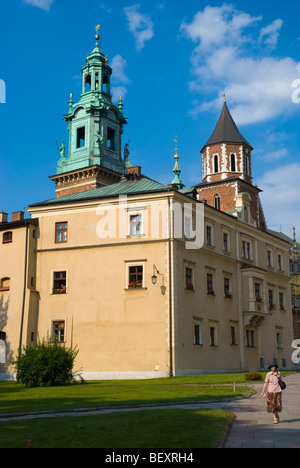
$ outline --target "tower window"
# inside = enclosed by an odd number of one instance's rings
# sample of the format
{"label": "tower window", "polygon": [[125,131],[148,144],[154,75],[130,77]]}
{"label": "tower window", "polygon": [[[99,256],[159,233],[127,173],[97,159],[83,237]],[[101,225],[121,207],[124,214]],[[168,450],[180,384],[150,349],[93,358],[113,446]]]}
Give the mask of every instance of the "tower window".
{"label": "tower window", "polygon": [[85,146],[85,127],[81,127],[77,129],[77,148],[80,148]]}
{"label": "tower window", "polygon": [[214,158],[214,172],[217,173],[219,172],[219,168],[218,155],[215,155]]}
{"label": "tower window", "polygon": [[248,176],[249,174],[249,160],[247,156],[245,158],[245,171]]}
{"label": "tower window", "polygon": [[91,87],[91,76],[90,74],[86,76],[85,81],[85,92],[86,92],[90,91]]}
{"label": "tower window", "polygon": [[215,195],[214,200],[214,207],[218,210],[220,210],[220,199],[219,195]]}
{"label": "tower window", "polygon": [[107,130],[107,148],[112,149],[112,150],[115,149],[115,130],[112,129],[108,127]]}
{"label": "tower window", "polygon": [[236,172],[236,161],[235,154],[231,154],[231,170],[232,172]]}
{"label": "tower window", "polygon": [[104,76],[103,79],[103,85],[102,89],[104,93],[108,93],[109,89],[109,85],[108,87],[109,81],[107,76]]}

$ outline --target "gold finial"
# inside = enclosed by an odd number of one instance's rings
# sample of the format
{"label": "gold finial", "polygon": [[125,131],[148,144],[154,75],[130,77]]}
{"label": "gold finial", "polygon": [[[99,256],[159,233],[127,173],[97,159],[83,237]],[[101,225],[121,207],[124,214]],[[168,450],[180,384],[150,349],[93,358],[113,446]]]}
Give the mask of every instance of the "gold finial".
{"label": "gold finial", "polygon": [[222,96],[221,97],[225,98],[224,99],[224,103],[226,103],[226,94],[224,93],[220,95]]}
{"label": "gold finial", "polygon": [[177,136],[176,136],[174,140],[175,144],[176,143],[175,147],[176,146],[175,150],[176,154],[174,156],[175,159],[179,159],[177,144],[178,143]]}
{"label": "gold finial", "polygon": [[109,63],[108,62],[108,60],[106,56],[105,58],[105,64]]}
{"label": "gold finial", "polygon": [[74,98],[73,97],[73,93],[70,93],[70,99]]}
{"label": "gold finial", "polygon": [[99,32],[100,28],[100,24],[98,24],[95,28],[96,34],[95,39],[98,40],[100,39]]}
{"label": "gold finial", "polygon": [[120,100],[122,103],[122,96],[120,96]]}

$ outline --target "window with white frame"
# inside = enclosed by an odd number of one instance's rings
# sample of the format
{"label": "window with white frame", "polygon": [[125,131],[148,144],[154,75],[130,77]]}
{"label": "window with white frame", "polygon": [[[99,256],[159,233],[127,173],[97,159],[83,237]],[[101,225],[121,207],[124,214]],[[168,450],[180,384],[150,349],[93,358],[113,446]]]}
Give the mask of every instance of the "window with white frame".
{"label": "window with white frame", "polygon": [[137,261],[135,262],[125,262],[126,266],[126,289],[140,289],[145,287],[145,261]]}
{"label": "window with white frame", "polygon": [[67,272],[66,270],[62,270],[60,271],[56,271],[52,272],[52,294],[63,294],[67,293]]}
{"label": "window with white frame", "polygon": [[130,229],[130,236],[138,236],[142,234],[142,214],[131,214],[129,215]]}
{"label": "window with white frame", "polygon": [[66,334],[65,331],[65,320],[58,320],[52,322],[52,334],[51,332],[52,340],[53,342],[62,343],[66,342],[65,341]]}

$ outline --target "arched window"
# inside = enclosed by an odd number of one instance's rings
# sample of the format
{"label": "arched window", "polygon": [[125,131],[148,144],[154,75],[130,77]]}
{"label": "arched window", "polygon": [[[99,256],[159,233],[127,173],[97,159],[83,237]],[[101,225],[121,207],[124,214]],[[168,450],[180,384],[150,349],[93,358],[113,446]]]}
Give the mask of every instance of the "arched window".
{"label": "arched window", "polygon": [[103,92],[108,93],[109,93],[109,80],[107,76],[104,76],[103,79],[103,86],[102,88]]}
{"label": "arched window", "polygon": [[221,204],[219,195],[215,195],[214,200],[214,207],[218,210],[220,210]]}
{"label": "arched window", "polygon": [[3,243],[11,243],[12,241],[13,233],[10,231],[8,232],[3,233],[2,242]]}
{"label": "arched window", "polygon": [[90,91],[91,87],[91,76],[90,74],[86,76],[85,81],[85,92],[86,92]]}
{"label": "arched window", "polygon": [[4,277],[0,279],[0,291],[9,291],[10,289],[10,278],[8,277]]}
{"label": "arched window", "polygon": [[231,154],[231,172],[236,172],[236,158],[235,154]]}
{"label": "arched window", "polygon": [[218,155],[215,155],[214,158],[214,172],[217,173],[219,172],[219,166]]}

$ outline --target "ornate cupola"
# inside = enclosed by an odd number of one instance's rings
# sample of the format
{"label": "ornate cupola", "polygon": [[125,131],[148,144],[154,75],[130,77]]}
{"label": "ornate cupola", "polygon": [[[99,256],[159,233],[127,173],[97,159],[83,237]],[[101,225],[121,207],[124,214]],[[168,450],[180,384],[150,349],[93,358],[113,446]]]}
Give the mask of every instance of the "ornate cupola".
{"label": "ornate cupola", "polygon": [[123,127],[127,122],[123,115],[123,104],[122,97],[117,105],[112,102],[111,90],[110,86],[112,70],[108,64],[108,60],[99,47],[99,26],[96,26],[95,47],[86,59],[86,63],[82,68],[82,93],[79,101],[75,104],[71,93],[69,103],[69,112],[63,117],[68,125],[69,139],[68,150],[63,142],[59,148],[60,158],[57,164],[57,174],[49,178],[56,183],[56,196],[59,197],[88,190],[118,182],[126,172],[125,162],[122,157],[121,138],[123,131]]}
{"label": "ornate cupola", "polygon": [[236,125],[229,111],[227,104],[225,99],[222,112],[213,133],[201,151],[203,164],[203,180],[209,182],[226,179],[232,177],[238,177],[250,183],[252,182],[251,153],[253,149],[246,139],[242,135]]}
{"label": "ornate cupola", "polygon": [[206,203],[221,211],[225,212],[236,217],[244,222],[262,229],[266,231],[267,227],[259,195],[261,191],[257,186],[252,184],[252,165],[251,161],[253,148],[240,132],[229,111],[226,100],[225,100],[221,114],[216,126],[211,136],[201,151],[202,155],[202,161],[203,181],[196,186],[198,200]]}

